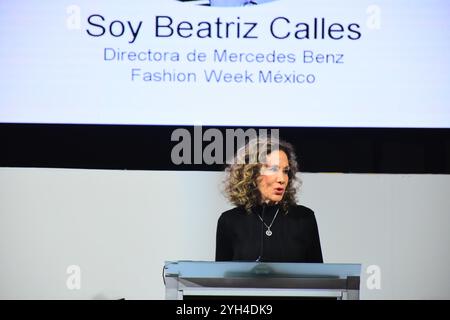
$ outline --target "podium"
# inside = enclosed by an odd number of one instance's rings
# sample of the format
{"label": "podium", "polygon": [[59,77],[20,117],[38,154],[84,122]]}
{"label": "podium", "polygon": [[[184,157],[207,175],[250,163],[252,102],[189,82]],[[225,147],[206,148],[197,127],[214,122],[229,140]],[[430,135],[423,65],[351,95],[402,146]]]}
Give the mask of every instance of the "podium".
{"label": "podium", "polygon": [[235,298],[239,297],[253,299],[264,298],[299,299],[322,299],[359,300],[359,293],[361,264],[288,263],[240,262],[177,261],[164,263],[164,276],[166,291],[166,300],[229,298]]}

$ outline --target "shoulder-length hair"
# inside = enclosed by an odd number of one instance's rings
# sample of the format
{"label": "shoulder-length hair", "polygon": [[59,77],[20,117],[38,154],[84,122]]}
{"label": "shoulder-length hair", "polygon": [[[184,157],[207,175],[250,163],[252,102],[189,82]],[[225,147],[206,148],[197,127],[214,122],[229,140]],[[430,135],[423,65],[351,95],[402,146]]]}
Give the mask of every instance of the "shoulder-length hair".
{"label": "shoulder-length hair", "polygon": [[297,189],[301,182],[296,176],[298,169],[297,159],[292,145],[282,140],[273,140],[269,138],[254,138],[238,150],[234,158],[225,170],[226,175],[224,192],[228,200],[233,204],[237,206],[243,206],[249,214],[251,212],[251,208],[261,204],[262,200],[261,194],[258,188],[257,181],[262,165],[267,161],[266,157],[272,152],[278,150],[286,152],[289,163],[288,181],[284,195],[282,199],[279,203],[286,213],[289,205],[295,205]]}

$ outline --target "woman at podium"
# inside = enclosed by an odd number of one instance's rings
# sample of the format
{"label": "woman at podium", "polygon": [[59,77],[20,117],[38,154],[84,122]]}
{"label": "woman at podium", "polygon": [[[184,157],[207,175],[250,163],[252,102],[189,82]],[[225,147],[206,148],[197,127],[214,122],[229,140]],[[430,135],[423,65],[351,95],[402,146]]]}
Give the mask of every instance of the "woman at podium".
{"label": "woman at podium", "polygon": [[283,141],[272,139],[255,138],[239,150],[231,163],[226,170],[225,193],[229,201],[237,207],[222,213],[217,223],[216,242],[216,261],[253,261],[276,262],[310,262],[323,263],[319,234],[314,212],[310,209],[296,203],[297,182],[296,175],[298,168],[295,154],[292,145]]}

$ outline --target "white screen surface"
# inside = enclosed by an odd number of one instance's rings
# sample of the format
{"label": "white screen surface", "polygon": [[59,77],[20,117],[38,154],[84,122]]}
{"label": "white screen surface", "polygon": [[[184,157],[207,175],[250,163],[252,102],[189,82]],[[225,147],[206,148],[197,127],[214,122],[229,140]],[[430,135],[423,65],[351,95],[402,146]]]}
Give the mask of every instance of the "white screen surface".
{"label": "white screen surface", "polygon": [[[332,1],[311,1],[281,0],[245,7],[210,7],[172,0],[126,2],[118,1],[59,1],[1,1],[0,6],[0,88],[0,122],[179,125],[285,126],[380,127],[411,127],[450,128],[450,59],[449,22],[450,5],[445,1],[379,1],[374,6],[373,2],[352,0]],[[197,53],[203,53],[201,62]]]}

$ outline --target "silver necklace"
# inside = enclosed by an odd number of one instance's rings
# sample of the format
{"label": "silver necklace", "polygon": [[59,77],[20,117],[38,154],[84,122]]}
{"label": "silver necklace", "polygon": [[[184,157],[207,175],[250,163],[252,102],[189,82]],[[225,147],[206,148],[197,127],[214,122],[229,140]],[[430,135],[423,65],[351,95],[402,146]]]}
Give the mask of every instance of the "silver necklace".
{"label": "silver necklace", "polygon": [[271,222],[270,225],[267,225],[260,215],[258,215],[259,218],[264,224],[267,228],[266,232],[265,232],[268,237],[269,235],[269,238],[272,234],[271,228],[276,218],[279,211],[279,208],[278,208],[274,216],[274,217]]}

